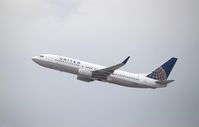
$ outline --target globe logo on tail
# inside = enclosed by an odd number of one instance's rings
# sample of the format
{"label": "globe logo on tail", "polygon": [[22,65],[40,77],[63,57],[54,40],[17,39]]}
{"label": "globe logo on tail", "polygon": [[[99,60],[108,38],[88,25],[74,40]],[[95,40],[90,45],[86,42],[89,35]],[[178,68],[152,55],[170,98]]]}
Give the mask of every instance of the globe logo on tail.
{"label": "globe logo on tail", "polygon": [[166,80],[167,78],[167,76],[165,70],[161,67],[158,68],[150,74],[148,75],[147,76],[147,77],[157,80]]}

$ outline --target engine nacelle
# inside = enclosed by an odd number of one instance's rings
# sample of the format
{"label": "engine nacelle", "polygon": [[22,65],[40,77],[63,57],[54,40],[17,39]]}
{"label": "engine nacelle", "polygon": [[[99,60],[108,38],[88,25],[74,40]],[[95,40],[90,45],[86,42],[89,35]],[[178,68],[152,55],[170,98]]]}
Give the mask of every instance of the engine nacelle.
{"label": "engine nacelle", "polygon": [[92,72],[85,69],[79,69],[79,72],[77,78],[79,80],[87,82],[93,81],[92,76]]}

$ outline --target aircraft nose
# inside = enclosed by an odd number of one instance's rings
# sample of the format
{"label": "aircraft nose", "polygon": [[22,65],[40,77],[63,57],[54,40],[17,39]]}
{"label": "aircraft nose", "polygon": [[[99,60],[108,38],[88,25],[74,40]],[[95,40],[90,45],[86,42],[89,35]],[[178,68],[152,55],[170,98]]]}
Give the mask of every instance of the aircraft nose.
{"label": "aircraft nose", "polygon": [[36,62],[37,58],[36,56],[31,58],[33,59],[32,60],[35,62]]}

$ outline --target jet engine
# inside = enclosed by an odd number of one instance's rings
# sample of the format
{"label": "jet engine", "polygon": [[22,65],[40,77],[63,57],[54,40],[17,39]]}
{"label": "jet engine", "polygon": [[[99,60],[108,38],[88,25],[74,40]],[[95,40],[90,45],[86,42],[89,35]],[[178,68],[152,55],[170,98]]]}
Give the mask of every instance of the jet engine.
{"label": "jet engine", "polygon": [[79,80],[87,82],[93,81],[92,76],[92,72],[88,70],[84,69],[79,69],[79,72],[77,78]]}

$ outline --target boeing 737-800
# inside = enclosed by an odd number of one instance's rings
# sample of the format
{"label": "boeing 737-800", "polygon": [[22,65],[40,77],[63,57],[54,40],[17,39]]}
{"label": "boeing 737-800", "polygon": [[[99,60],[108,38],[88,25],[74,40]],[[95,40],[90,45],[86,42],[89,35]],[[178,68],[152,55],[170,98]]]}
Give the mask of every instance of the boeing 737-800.
{"label": "boeing 737-800", "polygon": [[32,57],[32,60],[38,64],[44,67],[61,71],[74,74],[77,75],[77,79],[82,81],[89,82],[96,81],[101,81],[105,82],[112,83],[123,86],[141,88],[160,88],[165,87],[170,83],[174,81],[175,80],[167,80],[167,79],[175,64],[177,60],[177,58],[172,58],[162,65],[150,73],[144,74],[135,74],[119,70],[118,69],[125,65],[129,59],[130,57],[131,56],[128,57],[122,62],[113,66],[107,67],[102,66],[82,61],[73,59],[71,58],[54,55],[47,54],[43,54],[39,56]]}

